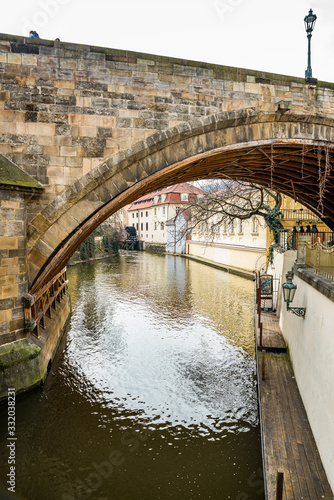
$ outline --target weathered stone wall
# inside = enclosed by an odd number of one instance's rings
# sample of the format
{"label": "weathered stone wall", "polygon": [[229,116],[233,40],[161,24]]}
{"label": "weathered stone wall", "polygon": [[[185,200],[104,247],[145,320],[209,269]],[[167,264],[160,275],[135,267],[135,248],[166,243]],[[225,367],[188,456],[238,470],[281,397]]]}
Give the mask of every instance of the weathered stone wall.
{"label": "weathered stone wall", "polygon": [[44,380],[47,374],[55,354],[70,315],[70,297],[66,294],[58,305],[57,310],[57,314],[53,314],[52,318],[46,317],[45,328],[37,338],[29,334],[27,338],[0,345],[0,401],[7,398],[8,387],[14,387],[17,394],[31,389],[41,384]]}
{"label": "weathered stone wall", "polygon": [[0,152],[6,155],[46,187],[40,201],[30,206],[29,213],[30,219],[67,186],[98,165],[107,158],[156,132],[193,119],[236,109],[255,107],[261,112],[274,112],[280,100],[291,101],[291,112],[334,116],[334,84],[319,84],[316,90],[308,88],[303,79],[234,68],[111,49],[0,35]]}
{"label": "weathered stone wall", "polygon": [[0,189],[0,344],[18,339],[24,336],[24,322],[22,302],[22,295],[28,292],[28,281],[26,269],[26,205],[23,193],[14,189]]}

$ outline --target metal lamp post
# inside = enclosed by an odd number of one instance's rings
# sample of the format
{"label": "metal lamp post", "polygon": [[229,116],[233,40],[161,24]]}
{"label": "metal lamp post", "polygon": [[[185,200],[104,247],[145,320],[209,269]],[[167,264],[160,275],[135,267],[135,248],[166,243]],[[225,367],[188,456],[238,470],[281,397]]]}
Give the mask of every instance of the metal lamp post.
{"label": "metal lamp post", "polygon": [[312,32],[314,28],[317,17],[313,12],[311,8],[307,16],[305,16],[304,21],[308,39],[308,66],[306,71],[305,72],[305,76],[306,82],[315,84],[317,83],[317,79],[312,78],[311,59],[311,42]]}
{"label": "metal lamp post", "polygon": [[288,271],[286,275],[287,282],[282,285],[283,289],[283,298],[287,305],[287,311],[290,311],[300,317],[305,317],[306,309],[307,308],[294,307],[290,307],[290,303],[293,301],[297,287],[292,281],[293,277],[293,273],[292,271]]}

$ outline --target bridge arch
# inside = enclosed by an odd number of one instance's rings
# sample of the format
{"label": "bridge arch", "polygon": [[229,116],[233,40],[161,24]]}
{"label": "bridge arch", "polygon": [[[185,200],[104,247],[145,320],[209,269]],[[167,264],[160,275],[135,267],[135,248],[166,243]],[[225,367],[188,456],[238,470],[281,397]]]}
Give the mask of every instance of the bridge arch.
{"label": "bridge arch", "polygon": [[334,174],[330,171],[334,147],[334,119],[279,111],[275,113],[261,113],[255,107],[241,110],[212,115],[203,119],[180,124],[168,130],[155,134],[110,158],[67,188],[30,222],[28,229],[28,252],[29,274],[32,294],[46,283],[61,269],[85,238],[102,222],[119,209],[143,195],[157,189],[176,183],[206,178],[227,178],[249,181],[273,188],[298,200],[318,214],[330,227],[334,230]]}

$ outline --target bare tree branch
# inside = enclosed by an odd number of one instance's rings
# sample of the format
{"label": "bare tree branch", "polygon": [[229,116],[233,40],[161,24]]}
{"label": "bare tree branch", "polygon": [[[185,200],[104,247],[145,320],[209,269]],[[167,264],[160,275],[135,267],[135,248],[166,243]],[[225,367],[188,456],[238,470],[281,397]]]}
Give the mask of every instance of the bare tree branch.
{"label": "bare tree branch", "polygon": [[265,207],[268,206],[279,209],[281,205],[282,199],[280,194],[269,189],[250,183],[244,183],[236,181],[230,181],[215,179],[199,186],[208,192],[206,195],[199,197],[185,209],[180,208],[178,212],[179,216],[186,210],[191,212],[191,217],[186,218],[187,222],[179,232],[176,238],[181,239],[187,234],[194,232],[199,228],[209,238],[213,239],[220,231],[221,224],[226,228],[230,229],[235,220],[239,220],[244,221],[254,216],[263,218],[269,214]]}

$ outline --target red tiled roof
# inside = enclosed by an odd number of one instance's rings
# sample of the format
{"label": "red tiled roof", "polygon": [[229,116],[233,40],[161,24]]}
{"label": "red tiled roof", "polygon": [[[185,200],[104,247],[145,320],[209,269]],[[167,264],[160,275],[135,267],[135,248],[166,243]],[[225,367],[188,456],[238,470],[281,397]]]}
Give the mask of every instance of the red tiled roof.
{"label": "red tiled roof", "polygon": [[[180,203],[188,203],[181,201],[180,196],[182,194],[188,194],[192,195],[201,194],[206,194],[203,190],[186,182],[178,184],[159,190],[155,191],[140,198],[133,203],[127,211],[139,210],[150,207],[153,205],[171,204]],[[162,195],[166,195],[166,199],[162,202],[160,197]],[[158,202],[154,203],[154,196],[159,196]]]}

